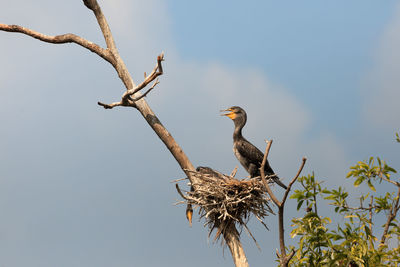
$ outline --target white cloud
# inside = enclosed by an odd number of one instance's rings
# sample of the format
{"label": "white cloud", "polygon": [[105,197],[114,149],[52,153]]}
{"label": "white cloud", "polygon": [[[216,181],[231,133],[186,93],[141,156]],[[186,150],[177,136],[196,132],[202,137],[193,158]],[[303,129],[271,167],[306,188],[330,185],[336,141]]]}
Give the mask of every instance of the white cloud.
{"label": "white cloud", "polygon": [[[219,110],[234,105],[239,105],[247,110],[249,118],[244,134],[263,151],[265,138],[275,140],[271,153],[272,167],[289,180],[296,172],[302,156],[309,156],[308,170],[316,170],[317,174],[338,177],[345,164],[345,150],[332,133],[315,134],[315,141],[306,141],[304,137],[312,126],[312,113],[282,85],[275,84],[260,70],[248,68],[234,68],[225,63],[218,62],[200,63],[186,60],[180,56],[173,42],[165,1],[147,1],[109,0],[100,2],[108,19],[118,47],[135,80],[142,77],[143,71],[149,71],[154,67],[156,55],[164,49],[166,53],[165,74],[161,78],[161,83],[148,97],[150,104],[196,165],[203,162],[228,171],[238,164],[232,153],[232,122],[227,118],[219,116]],[[30,103],[34,100],[51,101],[54,106],[35,105],[51,123],[57,148],[55,152],[58,156],[66,154],[56,151],[76,151],[70,147],[85,147],[84,136],[90,144],[84,153],[83,159],[71,166],[86,165],[74,174],[74,178],[95,196],[108,196],[111,187],[93,187],[85,178],[81,171],[96,180],[95,185],[115,185],[120,177],[127,176],[122,169],[110,167],[110,173],[93,175],[84,161],[101,155],[113,154],[116,158],[98,159],[99,165],[108,166],[114,161],[134,157],[121,155],[112,150],[127,149],[114,143],[121,139],[121,132],[126,130],[133,148],[146,152],[151,160],[138,159],[133,164],[139,173],[141,169],[157,172],[157,179],[168,179],[164,169],[170,159],[164,159],[156,135],[148,134],[151,130],[141,131],[148,125],[143,121],[132,129],[132,120],[139,116],[130,109],[105,111],[95,106],[100,94],[107,90],[115,92],[112,101],[119,99],[121,91],[111,86],[118,77],[92,65],[108,64],[103,61],[88,61],[83,55],[77,63],[68,61],[72,52],[60,46],[52,46],[51,54],[46,47],[43,57],[57,54],[55,58],[40,61],[34,51],[32,58],[14,58],[10,54],[1,59],[8,65],[0,64],[1,81],[15,80],[20,94],[11,93],[9,83],[1,83],[0,93],[2,97],[9,95],[11,105],[18,105],[23,101]],[[68,19],[58,25],[57,15],[50,15],[55,22],[49,26],[44,18],[52,11],[36,10],[41,17],[44,29],[54,31],[62,24],[63,33],[66,25],[72,27],[71,32],[90,21],[90,27],[85,24],[84,29],[91,29],[82,36],[95,36],[100,41],[100,30],[82,4],[79,10],[84,17],[74,20]],[[21,140],[27,142],[32,133],[18,130],[13,124],[9,123],[11,129],[9,136],[0,135],[3,141],[12,136],[16,147],[7,147],[4,156],[14,151],[29,150],[23,152],[37,153],[33,148],[21,147],[13,132],[18,132]],[[63,185],[71,180],[57,176],[49,191],[58,185],[67,200],[80,186],[64,189]],[[121,186],[112,196],[134,195],[130,191],[143,181],[131,180],[129,175],[128,180],[132,182],[132,187]],[[150,236],[143,230],[144,237],[137,233],[128,240],[138,246],[144,245],[142,240],[153,240],[157,234]],[[59,97],[59,91],[40,89],[46,84],[57,84],[67,83],[63,91],[72,94]],[[30,118],[37,128],[48,127],[41,120],[39,112],[29,106]],[[76,243],[87,242],[94,247],[98,246],[85,237],[85,228],[77,227]],[[66,173],[62,166],[74,163],[67,155],[65,161],[57,161],[54,172]],[[37,51],[29,45],[40,46],[39,41],[26,42],[19,39],[20,48]],[[49,74],[42,71],[50,65],[63,66],[65,62],[75,65],[57,69]],[[176,212],[176,208],[168,207],[167,215],[174,224],[182,223],[183,218],[172,217],[169,213]],[[154,216],[153,210],[141,208],[139,217],[146,218]],[[184,245],[167,251],[172,255],[187,248],[185,241],[180,243]],[[48,147],[49,141],[44,138],[37,138],[37,147]],[[3,33],[8,38],[7,51],[15,46],[13,36]],[[84,201],[86,194],[74,196],[77,207]],[[68,107],[71,101],[78,102],[86,108],[78,109]],[[147,220],[139,220],[137,230],[152,224]],[[93,210],[104,211],[103,204],[94,201]],[[44,158],[36,156],[43,165],[47,163],[50,153],[44,153]],[[202,235],[194,246],[206,239],[203,232],[196,229],[198,235]],[[9,117],[10,106],[3,105],[5,117]],[[140,259],[147,262],[150,254],[137,255]],[[75,207],[65,200],[65,211]],[[64,219],[53,226],[69,224],[68,219]],[[23,84],[33,85],[25,95]],[[39,72],[42,76],[34,83],[30,82]],[[149,167],[150,162],[160,162],[157,168]],[[56,246],[63,251],[72,249],[63,245]],[[51,204],[57,205],[56,196],[51,196]],[[33,68],[32,72],[20,68],[21,65]],[[18,83],[19,73],[24,73],[23,81]],[[30,192],[41,191],[36,187],[29,187]],[[71,218],[74,213],[67,213],[62,218]],[[70,131],[75,138],[66,141]],[[168,256],[168,262],[174,262],[176,257]],[[108,234],[113,235],[115,229],[106,229]],[[125,235],[116,243],[124,244]],[[74,126],[79,117],[82,125]],[[45,212],[38,217],[45,218],[49,215]],[[92,105],[80,99],[90,99]],[[155,206],[159,207],[160,201],[155,199]],[[155,189],[150,178],[146,181]],[[30,172],[29,166],[20,170]],[[173,186],[159,190],[173,190]],[[11,220],[20,221],[18,215]],[[125,231],[133,231],[130,225]],[[7,208],[13,210],[15,203]],[[94,94],[94,87],[100,87]],[[46,136],[45,130],[39,134]],[[174,234],[173,229],[166,234]],[[47,150],[53,152],[54,146]],[[128,211],[127,215],[137,213]],[[267,248],[265,253],[274,249]],[[133,211],[139,206],[132,206]],[[121,208],[120,203],[114,206]]]}
{"label": "white cloud", "polygon": [[[156,53],[148,52],[160,44],[164,45],[160,49],[166,51],[165,74],[161,78],[161,83],[148,97],[151,106],[158,111],[162,121],[192,158],[195,164],[206,164],[229,171],[237,164],[231,149],[232,143],[231,137],[233,125],[228,119],[219,116],[219,110],[234,105],[239,105],[246,109],[248,116],[248,122],[243,134],[263,151],[265,147],[264,139],[275,139],[271,155],[271,159],[275,170],[287,178],[295,174],[303,156],[307,156],[309,159],[307,171],[320,171],[326,179],[344,178],[340,170],[344,170],[348,167],[346,163],[346,150],[332,132],[313,133],[314,140],[310,141],[305,138],[311,131],[313,116],[309,109],[282,85],[274,83],[260,70],[252,68],[235,68],[221,62],[200,63],[186,60],[179,55],[171,38],[167,11],[162,1],[152,1],[144,3],[128,2],[120,0],[115,3],[105,2],[104,10],[110,15],[114,32],[120,33],[133,32],[141,34],[139,40],[136,35],[123,34],[123,40],[119,39],[117,45],[136,44],[126,59],[133,62],[133,77],[141,77],[141,73],[135,71],[149,71],[153,66]],[[156,26],[163,21],[168,22],[161,28]],[[125,6],[125,11],[119,13],[121,6]],[[137,48],[137,42],[146,41]],[[206,142],[211,146],[203,146]],[[164,36],[168,36],[163,43]],[[152,12],[152,16],[146,15]]]}
{"label": "white cloud", "polygon": [[400,123],[400,64],[400,4],[397,5],[393,18],[387,26],[384,32],[376,52],[376,64],[374,68],[367,79],[368,84],[366,88],[370,89],[364,95],[365,100],[364,114],[368,124],[372,123],[378,127],[382,127],[387,128],[393,131],[398,130]]}
{"label": "white cloud", "polygon": [[[191,153],[194,157],[194,163],[209,164],[224,171],[229,172],[234,166],[238,164],[232,153],[232,136],[233,124],[228,118],[219,116],[219,110],[235,105],[241,106],[248,112],[248,122],[244,129],[244,136],[261,149],[265,149],[265,139],[273,139],[274,143],[270,156],[270,160],[273,167],[281,176],[290,179],[297,171],[303,155],[309,159],[304,174],[315,170],[317,177],[327,180],[337,181],[344,178],[348,163],[346,155],[346,150],[334,134],[329,132],[313,133],[314,139],[306,138],[312,131],[312,122],[313,118],[311,112],[300,102],[283,86],[272,82],[259,70],[246,68],[238,69],[219,63],[199,64],[195,62],[187,62],[177,56],[165,63],[169,71],[162,79],[161,87],[150,97],[150,101],[158,107],[175,117],[176,123],[165,125],[172,128],[172,133],[179,136],[178,141],[182,141],[185,147],[189,147]],[[182,120],[187,120],[183,128]],[[242,169],[241,175],[246,175]],[[204,146],[205,142],[210,145]]]}

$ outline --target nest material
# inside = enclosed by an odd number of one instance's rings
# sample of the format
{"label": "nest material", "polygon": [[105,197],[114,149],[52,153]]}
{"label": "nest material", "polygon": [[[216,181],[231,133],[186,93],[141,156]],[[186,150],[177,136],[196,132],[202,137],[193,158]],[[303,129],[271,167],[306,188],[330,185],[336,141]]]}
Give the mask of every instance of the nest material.
{"label": "nest material", "polygon": [[189,192],[184,195],[177,185],[178,192],[185,200],[179,203],[190,204],[199,207],[199,213],[200,217],[205,219],[205,226],[209,226],[209,237],[215,228],[217,230],[214,241],[218,240],[221,235],[225,235],[229,231],[234,231],[234,234],[239,234],[233,226],[236,225],[241,229],[244,227],[256,243],[258,245],[254,237],[248,229],[247,224],[252,214],[268,229],[263,220],[268,214],[273,212],[269,205],[270,200],[265,190],[265,188],[260,178],[255,178],[239,180],[231,176],[225,175],[206,167],[200,167],[195,171],[189,171],[191,175],[196,177],[197,184],[192,184],[197,189]]}

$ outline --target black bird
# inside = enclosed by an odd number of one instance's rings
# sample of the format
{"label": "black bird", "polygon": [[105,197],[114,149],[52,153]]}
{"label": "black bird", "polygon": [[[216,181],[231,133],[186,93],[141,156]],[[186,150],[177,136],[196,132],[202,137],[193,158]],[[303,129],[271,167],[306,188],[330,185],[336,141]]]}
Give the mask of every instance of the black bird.
{"label": "black bird", "polygon": [[[237,106],[232,107],[220,112],[230,112],[221,115],[228,117],[233,120],[235,127],[233,135],[233,150],[235,155],[241,164],[246,170],[250,175],[251,178],[255,177],[260,176],[260,168],[263,160],[264,154],[256,147],[244,138],[242,134],[242,130],[245,125],[247,120],[247,116],[245,111],[241,108]],[[275,175],[273,179],[275,183],[286,189],[287,188],[279,179],[275,174],[267,160],[264,170],[266,175]]]}

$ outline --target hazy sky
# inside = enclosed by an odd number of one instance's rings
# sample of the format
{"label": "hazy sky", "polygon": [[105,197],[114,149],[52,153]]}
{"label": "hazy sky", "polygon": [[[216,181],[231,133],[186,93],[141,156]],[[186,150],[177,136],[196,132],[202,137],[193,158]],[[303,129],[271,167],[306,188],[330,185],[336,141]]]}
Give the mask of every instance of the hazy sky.
{"label": "hazy sky", "polygon": [[[238,163],[232,152],[232,123],[228,118],[219,116],[219,110],[234,105],[242,106],[248,112],[248,123],[243,134],[261,149],[265,148],[264,139],[274,139],[269,161],[274,169],[287,183],[296,172],[303,156],[307,156],[308,162],[303,174],[314,172],[328,186],[351,186],[344,177],[351,165],[370,156],[380,156],[396,169],[400,168],[399,148],[394,142],[394,133],[400,130],[400,74],[400,4],[395,0],[379,1],[224,1],[100,0],[121,54],[136,82],[140,83],[144,72],[151,71],[160,52],[165,51],[164,74],[160,79],[161,83],[147,97],[149,104],[188,155],[194,165],[210,166],[228,174]],[[184,214],[185,207],[172,205],[180,199],[171,181],[184,176],[178,165],[136,110],[125,108],[105,110],[97,105],[97,101],[108,102],[118,101],[124,89],[114,70],[98,56],[74,44],[50,45],[20,34],[0,32],[0,213],[0,267],[143,266],[233,266],[229,251],[207,240],[207,232],[195,215],[193,228],[189,227]],[[80,1],[20,0],[0,0],[0,23],[17,24],[51,35],[71,32],[104,46],[103,38],[93,15]],[[256,222],[251,223],[250,227],[261,246],[261,252],[244,232],[242,238],[250,266],[276,266],[275,248],[279,247],[277,235],[277,217],[266,218],[269,232]],[[294,211],[295,201],[288,201],[286,234],[289,240],[290,218],[303,215],[304,211]],[[246,176],[240,168],[238,176]]]}

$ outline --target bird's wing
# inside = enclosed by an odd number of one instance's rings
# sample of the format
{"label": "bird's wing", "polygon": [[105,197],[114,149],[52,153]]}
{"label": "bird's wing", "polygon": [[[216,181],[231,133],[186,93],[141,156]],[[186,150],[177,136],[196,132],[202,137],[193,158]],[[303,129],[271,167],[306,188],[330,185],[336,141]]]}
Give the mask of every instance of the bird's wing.
{"label": "bird's wing", "polygon": [[224,177],[226,176],[221,173],[209,167],[199,166],[196,169],[196,171],[201,173],[203,174],[207,174],[220,179],[227,179]]}
{"label": "bird's wing", "polygon": [[[250,164],[254,164],[257,168],[257,169],[261,167],[262,162],[264,155],[259,149],[249,142],[246,140],[242,140],[244,141],[238,142],[237,147],[238,152],[249,161]],[[270,166],[268,160],[267,161],[264,168],[266,175],[270,175],[275,173],[274,172]]]}
{"label": "bird's wing", "polygon": [[255,165],[259,168],[263,159],[263,153],[256,147],[246,140],[243,140],[237,143],[237,149],[239,153],[251,163]]}

